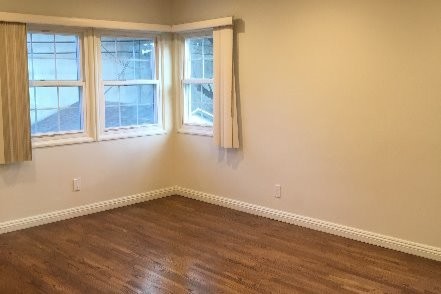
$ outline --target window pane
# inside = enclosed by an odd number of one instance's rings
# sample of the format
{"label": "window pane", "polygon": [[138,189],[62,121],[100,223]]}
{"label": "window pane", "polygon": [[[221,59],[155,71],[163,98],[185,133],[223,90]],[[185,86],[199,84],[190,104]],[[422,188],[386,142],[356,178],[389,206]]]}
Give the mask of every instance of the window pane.
{"label": "window pane", "polygon": [[79,36],[75,34],[34,33],[30,32],[27,36],[29,77],[30,81],[47,81],[45,84],[53,81],[53,86],[38,86],[29,88],[30,98],[31,134],[41,134],[70,132],[83,130],[83,116],[82,87],[74,86],[57,86],[64,81],[76,81],[80,80],[80,64]]}
{"label": "window pane", "polygon": [[[76,80],[79,78],[78,73],[78,45],[76,42],[60,41],[56,43],[56,51],[57,57],[56,61],[57,71],[57,80]],[[64,35],[62,39],[67,39]]]}
{"label": "window pane", "polygon": [[56,79],[55,72],[55,59],[53,54],[33,54],[32,62],[33,68],[33,79],[36,80],[54,80]]}
{"label": "window pane", "polygon": [[190,56],[191,60],[200,60],[202,59],[203,45],[203,38],[192,38],[189,40],[189,44]]}
{"label": "window pane", "polygon": [[191,78],[203,78],[203,61],[201,60],[192,60],[191,63]]}
{"label": "window pane", "polygon": [[101,46],[102,69],[102,76],[103,80],[116,80],[117,72],[117,68],[116,45],[116,40],[110,40],[106,41],[102,37]]}
{"label": "window pane", "polygon": [[149,60],[154,60],[154,50],[155,50],[154,46],[154,42],[151,40],[137,40],[135,46],[135,57],[136,59]]}
{"label": "window pane", "polygon": [[34,109],[36,108],[35,95],[35,88],[31,87],[29,88],[30,102],[30,109]]}
{"label": "window pane", "polygon": [[103,80],[108,81],[143,79],[144,80],[150,80],[154,79],[154,59],[154,41],[150,39],[127,38],[103,36],[101,39],[102,73]]}
{"label": "window pane", "polygon": [[101,48],[102,80],[108,83],[104,87],[105,111],[105,129],[123,127],[127,127],[156,122],[155,106],[156,96],[156,85],[112,85],[114,81],[155,80],[155,45],[154,40],[145,38],[106,36],[101,36]]}
{"label": "window pane", "polygon": [[29,65],[29,80],[79,80],[79,43],[77,35],[61,35],[46,33],[28,33],[28,41]]}
{"label": "window pane", "polygon": [[36,123],[35,125],[36,121],[36,112],[35,110],[31,110],[30,113],[31,128],[31,132],[32,134],[36,132],[35,129]]}
{"label": "window pane", "polygon": [[120,121],[119,114],[119,106],[113,107],[106,106],[105,111],[105,126],[106,128],[110,128],[119,127],[120,125],[119,119]]}
{"label": "window pane", "polygon": [[31,111],[31,130],[32,134],[37,134],[79,131],[83,130],[83,112],[81,92],[81,87],[30,87]]}
{"label": "window pane", "polygon": [[147,80],[151,80],[154,79],[154,72],[155,72],[154,68],[154,64],[152,64],[152,61],[146,60],[148,61],[142,60],[137,60],[139,61],[135,61],[135,69],[134,71],[135,75],[135,79]]}
{"label": "window pane", "polygon": [[82,130],[81,108],[77,106],[78,107],[70,107],[62,109],[59,110],[60,124],[60,131],[69,132]]}
{"label": "window pane", "polygon": [[121,126],[128,126],[137,125],[137,106],[127,106],[121,105]]}
{"label": "window pane", "polygon": [[[213,78],[213,40],[212,36],[208,36],[204,37],[191,37],[186,39],[185,78],[193,81],[185,86],[184,91],[184,102],[185,108],[184,119],[184,123],[211,126],[213,123],[213,84],[211,81]],[[203,79],[210,80],[210,83],[200,83],[199,79]]]}
{"label": "window pane", "polygon": [[141,93],[139,101],[138,110],[138,124],[155,124],[159,121],[157,120],[156,93],[156,85],[142,85],[141,88]]}
{"label": "window pane", "polygon": [[186,123],[190,123],[206,125],[213,125],[213,84],[191,84],[186,86],[186,100],[188,112],[186,114]]}
{"label": "window pane", "polygon": [[75,69],[76,69],[77,65],[77,61],[76,60],[68,59],[57,59],[57,79],[60,80],[77,80],[78,78],[78,74]]}
{"label": "window pane", "polygon": [[55,133],[59,131],[58,116],[58,109],[48,109],[46,110],[37,110],[36,113],[36,119],[35,126],[34,128],[36,133]]}
{"label": "window pane", "polygon": [[33,33],[32,32],[31,37],[32,42],[53,42],[54,40],[54,35],[50,34],[38,33]]}
{"label": "window pane", "polygon": [[131,105],[135,104],[135,106],[140,99],[141,86],[135,85],[131,86],[121,86],[120,89],[120,104],[123,105]]}
{"label": "window pane", "polygon": [[153,124],[157,122],[156,111],[156,85],[130,85],[128,86],[105,86],[104,90],[105,96],[105,128],[124,127],[145,124]]}
{"label": "window pane", "polygon": [[56,35],[55,36],[55,41],[60,43],[63,42],[77,42],[77,36],[73,35],[66,35],[58,34]]}
{"label": "window pane", "polygon": [[[32,62],[31,61],[31,56],[33,55],[29,54],[28,55],[28,68],[29,80],[33,80],[34,79],[33,66]],[[28,43],[28,48],[30,48],[30,43]]]}
{"label": "window pane", "polygon": [[105,86],[104,91],[105,101],[105,105],[106,107],[111,106],[119,106],[119,90],[118,86]]}
{"label": "window pane", "polygon": [[37,55],[38,57],[38,54],[54,54],[55,52],[55,45],[53,41],[48,41],[50,42],[34,42],[32,45],[32,53]]}
{"label": "window pane", "polygon": [[187,58],[186,62],[187,72],[188,78],[199,79],[213,79],[213,37],[196,37],[187,39],[186,54]]}
{"label": "window pane", "polygon": [[138,123],[141,124],[152,124],[156,123],[155,113],[155,109],[153,104],[151,105],[140,105],[138,108]]}
{"label": "window pane", "polygon": [[141,88],[141,92],[138,103],[141,105],[152,105],[155,103],[155,99],[156,93],[155,95],[156,86],[154,85],[142,85]]}
{"label": "window pane", "polygon": [[213,79],[213,60],[207,59],[205,59],[204,62],[204,78],[207,79]]}
{"label": "window pane", "polygon": [[80,88],[78,87],[59,87],[59,97],[60,95],[59,104],[60,108],[75,107],[79,108],[80,106],[81,108],[80,97]]}
{"label": "window pane", "polygon": [[213,58],[213,38],[211,37],[207,37],[205,38],[204,39],[204,57],[207,58]]}
{"label": "window pane", "polygon": [[58,100],[57,87],[35,87],[36,104],[36,108],[39,109],[43,109],[58,108]]}
{"label": "window pane", "polygon": [[118,55],[120,61],[121,62],[117,64],[117,68],[116,69],[117,73],[116,80],[134,80],[135,78],[134,74],[135,68],[135,61],[132,59],[130,59],[123,55]]}

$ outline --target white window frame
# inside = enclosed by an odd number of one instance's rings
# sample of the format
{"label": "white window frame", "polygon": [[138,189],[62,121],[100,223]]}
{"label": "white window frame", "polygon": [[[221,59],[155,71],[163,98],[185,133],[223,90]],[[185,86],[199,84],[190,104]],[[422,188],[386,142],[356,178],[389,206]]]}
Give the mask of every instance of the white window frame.
{"label": "white window frame", "polygon": [[193,84],[204,84],[211,83],[215,88],[214,78],[210,79],[201,79],[189,78],[188,59],[187,55],[188,51],[187,44],[187,40],[192,38],[196,38],[213,37],[213,30],[211,29],[201,31],[185,33],[181,34],[184,40],[184,50],[181,54],[182,62],[181,60],[183,76],[180,82],[180,100],[179,104],[180,112],[179,118],[180,124],[178,131],[180,133],[196,135],[207,136],[213,136],[213,126],[210,124],[201,124],[191,123],[185,122],[186,114],[189,110],[188,109],[188,104],[186,101],[186,86]]}
{"label": "white window frame", "polygon": [[92,46],[91,30],[83,28],[70,28],[55,26],[50,26],[35,25],[27,27],[27,33],[41,33],[64,34],[74,34],[78,35],[80,58],[79,70],[80,72],[80,81],[65,81],[61,80],[53,81],[39,81],[29,80],[29,87],[48,86],[78,86],[82,89],[81,93],[82,97],[83,131],[71,131],[52,133],[48,133],[32,135],[32,148],[38,148],[52,146],[71,144],[91,142],[95,141],[95,130],[93,126],[93,90],[93,84],[90,78],[93,74],[93,62],[90,61]]}
{"label": "white window frame", "polygon": [[[103,30],[99,30],[94,33],[95,54],[96,74],[96,92],[98,107],[97,135],[99,141],[119,139],[143,136],[165,134],[166,132],[164,126],[164,109],[162,93],[162,49],[156,35],[147,33]],[[101,46],[101,36],[130,37],[152,39],[155,43],[155,79],[151,80],[106,81],[102,80]],[[128,85],[156,85],[156,106],[157,124],[149,124],[129,126],[107,129],[105,127],[105,107],[104,86],[109,85],[121,86]]]}

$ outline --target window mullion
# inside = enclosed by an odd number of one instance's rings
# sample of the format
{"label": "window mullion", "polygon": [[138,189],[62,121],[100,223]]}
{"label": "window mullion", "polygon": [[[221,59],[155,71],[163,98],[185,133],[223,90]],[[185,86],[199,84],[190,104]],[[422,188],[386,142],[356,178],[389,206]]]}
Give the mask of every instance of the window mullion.
{"label": "window mullion", "polygon": [[213,79],[184,79],[183,82],[185,84],[206,84],[213,83]]}
{"label": "window mullion", "polygon": [[60,109],[60,100],[59,87],[57,87],[57,94],[58,106],[57,110],[58,124],[58,130],[60,133],[61,129],[61,121],[60,114],[61,116]]}
{"label": "window mullion", "polygon": [[84,81],[71,81],[59,80],[55,80],[53,81],[29,81],[30,88],[31,87],[44,87],[53,86],[57,86],[76,87],[74,86],[80,87],[84,87],[85,83]]}
{"label": "window mullion", "polygon": [[161,82],[158,80],[125,80],[123,81],[103,81],[103,85],[106,86],[121,86],[140,85],[157,85]]}
{"label": "window mullion", "polygon": [[119,126],[120,128],[122,124],[121,115],[121,89],[118,85],[118,104],[119,120]]}
{"label": "window mullion", "polygon": [[54,53],[54,57],[55,73],[55,79],[56,81],[58,77],[57,68],[57,51],[55,39],[55,33],[53,36]]}

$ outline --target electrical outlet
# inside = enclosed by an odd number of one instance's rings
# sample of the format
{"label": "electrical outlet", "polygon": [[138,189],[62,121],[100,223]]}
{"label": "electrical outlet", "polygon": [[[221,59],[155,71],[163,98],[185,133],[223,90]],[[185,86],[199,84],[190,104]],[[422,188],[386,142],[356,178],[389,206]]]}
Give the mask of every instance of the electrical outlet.
{"label": "electrical outlet", "polygon": [[275,186],[274,195],[275,198],[281,198],[281,186],[280,184],[276,184]]}
{"label": "electrical outlet", "polygon": [[80,191],[81,189],[81,180],[80,178],[77,178],[73,179],[73,191],[76,192]]}

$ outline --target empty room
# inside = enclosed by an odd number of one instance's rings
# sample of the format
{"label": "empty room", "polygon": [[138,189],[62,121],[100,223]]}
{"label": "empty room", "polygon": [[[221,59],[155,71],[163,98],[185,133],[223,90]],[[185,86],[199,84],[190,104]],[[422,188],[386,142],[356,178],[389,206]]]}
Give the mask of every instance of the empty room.
{"label": "empty room", "polygon": [[435,0],[46,0],[0,0],[0,293],[441,293],[441,1]]}

